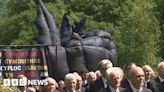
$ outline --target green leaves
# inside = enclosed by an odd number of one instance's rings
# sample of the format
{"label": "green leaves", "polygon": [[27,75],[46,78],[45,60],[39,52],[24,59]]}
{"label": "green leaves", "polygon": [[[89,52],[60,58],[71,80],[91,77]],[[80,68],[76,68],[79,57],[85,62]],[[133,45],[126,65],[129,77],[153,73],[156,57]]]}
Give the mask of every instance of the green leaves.
{"label": "green leaves", "polygon": [[[162,0],[159,1],[149,0],[93,0],[43,0],[46,6],[51,13],[54,17],[57,24],[58,29],[60,29],[60,26],[63,15],[66,12],[70,12],[70,18],[72,19],[72,23],[76,22],[81,17],[86,17],[87,21],[87,30],[97,29],[108,30],[113,30],[114,32],[113,38],[116,45],[117,45],[119,56],[118,66],[122,66],[124,64],[128,62],[134,62],[139,65],[148,64],[154,66],[157,64],[163,54],[159,55],[159,50],[163,51],[164,46],[163,33],[164,35],[163,28],[164,23],[163,19],[164,11]],[[34,0],[8,0],[7,3],[0,3],[4,5],[3,9],[0,7],[0,37],[1,35],[0,42],[2,44],[35,44],[35,41],[37,33],[34,23],[35,15],[36,17],[35,5]],[[161,39],[158,38],[161,37]]]}

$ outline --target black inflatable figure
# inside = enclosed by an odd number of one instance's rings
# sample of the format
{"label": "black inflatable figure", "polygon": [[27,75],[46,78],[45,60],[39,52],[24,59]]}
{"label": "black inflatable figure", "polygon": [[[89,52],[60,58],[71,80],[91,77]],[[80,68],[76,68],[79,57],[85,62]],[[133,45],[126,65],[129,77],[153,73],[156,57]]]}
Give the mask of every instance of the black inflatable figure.
{"label": "black inflatable figure", "polygon": [[69,72],[78,72],[82,70],[87,69],[90,71],[94,71],[98,69],[98,62],[102,60],[103,59],[110,59],[115,67],[117,61],[117,57],[118,57],[116,48],[112,40],[111,33],[107,31],[99,30],[93,30],[89,32],[87,32],[86,27],[86,19],[84,18],[76,22],[75,21],[75,25],[74,29],[72,24],[68,15],[69,14],[64,14],[61,26],[60,34],[57,30],[55,22],[52,16],[44,5],[42,1],[43,0],[36,0],[37,10],[37,15],[35,23],[37,27],[38,31],[38,43],[43,44],[48,44],[49,46],[49,56],[48,66],[49,76],[50,76],[56,79],[56,80],[63,79],[65,75]]}

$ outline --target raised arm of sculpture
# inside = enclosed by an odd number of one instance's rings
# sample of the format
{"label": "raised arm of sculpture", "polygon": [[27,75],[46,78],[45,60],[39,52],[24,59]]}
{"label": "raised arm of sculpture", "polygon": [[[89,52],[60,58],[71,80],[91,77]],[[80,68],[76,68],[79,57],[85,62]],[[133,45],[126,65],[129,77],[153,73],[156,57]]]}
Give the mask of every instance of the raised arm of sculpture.
{"label": "raised arm of sculpture", "polygon": [[64,45],[64,47],[68,44],[71,39],[73,33],[72,29],[72,25],[69,17],[67,13],[65,13],[62,20],[60,33],[61,35],[61,43],[63,47]]}
{"label": "raised arm of sculpture", "polygon": [[38,4],[36,4],[37,12],[37,16],[35,20],[35,24],[38,30],[38,42],[39,44],[43,44],[52,45],[51,36],[50,38],[49,28],[46,21],[42,10],[40,5]]}
{"label": "raised arm of sculpture", "polygon": [[37,4],[39,4],[41,7],[46,20],[47,24],[48,25],[51,38],[52,42],[53,45],[58,44],[56,45],[61,45],[60,36],[60,35],[57,29],[56,24],[53,17],[49,12],[43,3],[42,0],[36,0]]}

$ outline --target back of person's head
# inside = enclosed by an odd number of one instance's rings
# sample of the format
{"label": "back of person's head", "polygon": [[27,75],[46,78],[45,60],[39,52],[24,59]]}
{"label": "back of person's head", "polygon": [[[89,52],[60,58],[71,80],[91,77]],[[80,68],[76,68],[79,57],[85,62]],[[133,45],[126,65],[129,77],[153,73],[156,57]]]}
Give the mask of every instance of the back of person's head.
{"label": "back of person's head", "polygon": [[135,63],[131,62],[130,62],[124,65],[124,78],[128,78],[128,74],[129,72],[132,68],[137,66]]}

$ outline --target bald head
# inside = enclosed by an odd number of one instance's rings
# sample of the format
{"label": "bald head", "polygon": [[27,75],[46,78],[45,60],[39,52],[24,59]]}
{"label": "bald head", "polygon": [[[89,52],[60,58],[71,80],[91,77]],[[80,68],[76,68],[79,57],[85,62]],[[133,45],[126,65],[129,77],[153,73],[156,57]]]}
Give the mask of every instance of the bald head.
{"label": "bald head", "polygon": [[130,70],[134,67],[136,67],[136,64],[135,64],[131,62],[124,65],[124,77],[127,78],[128,78],[128,74]]}
{"label": "bald head", "polygon": [[138,89],[140,86],[143,86],[145,78],[144,72],[141,67],[135,67],[131,69],[129,73],[129,79],[134,87]]}

